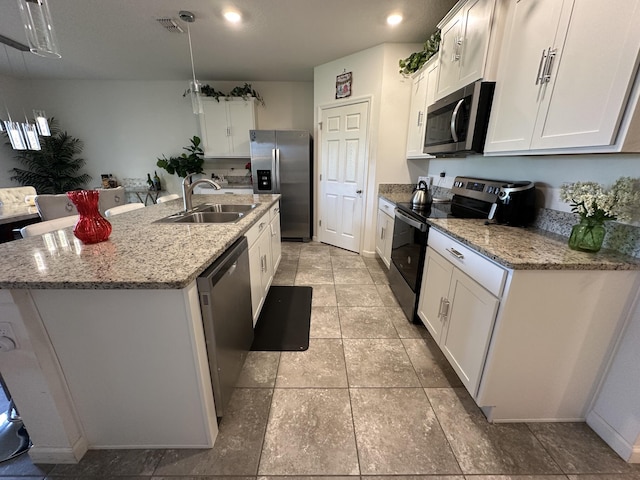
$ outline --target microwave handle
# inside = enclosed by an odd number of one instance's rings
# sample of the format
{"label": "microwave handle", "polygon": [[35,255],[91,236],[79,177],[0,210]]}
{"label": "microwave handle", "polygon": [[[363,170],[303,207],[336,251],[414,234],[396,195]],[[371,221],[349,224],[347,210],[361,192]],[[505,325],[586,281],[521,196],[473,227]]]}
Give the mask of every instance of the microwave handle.
{"label": "microwave handle", "polygon": [[464,102],[464,98],[460,100],[459,100],[456,106],[453,111],[450,124],[450,129],[453,141],[456,143],[458,142],[458,137],[456,131],[456,126],[458,113],[460,108]]}

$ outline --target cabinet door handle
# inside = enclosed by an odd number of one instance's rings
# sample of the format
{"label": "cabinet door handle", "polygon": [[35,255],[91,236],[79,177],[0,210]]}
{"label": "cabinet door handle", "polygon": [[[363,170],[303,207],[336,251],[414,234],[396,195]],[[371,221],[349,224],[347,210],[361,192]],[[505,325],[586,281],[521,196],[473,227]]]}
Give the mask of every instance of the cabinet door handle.
{"label": "cabinet door handle", "polygon": [[442,320],[443,305],[445,298],[443,297],[441,297],[439,307],[438,314],[438,318],[439,318],[441,322]]}
{"label": "cabinet door handle", "polygon": [[262,256],[261,257],[261,270],[262,272],[266,272],[266,254]]}
{"label": "cabinet door handle", "polygon": [[418,112],[417,127],[422,126],[422,122],[423,112],[421,111]]}
{"label": "cabinet door handle", "polygon": [[449,313],[450,304],[450,302],[448,299],[444,298],[442,304],[443,302],[443,311],[442,318],[444,322],[447,318]]}
{"label": "cabinet door handle", "polygon": [[547,59],[545,63],[545,67],[543,72],[541,81],[544,83],[549,83],[551,76],[551,70],[554,59],[557,53],[557,49],[551,49],[551,46],[548,51]]}
{"label": "cabinet door handle", "polygon": [[547,51],[546,49],[542,52],[536,76],[536,80],[535,85],[537,85],[542,82],[542,76],[543,68],[542,70],[543,64],[546,64],[545,59],[546,61],[547,55]]}
{"label": "cabinet door handle", "polygon": [[445,250],[455,257],[460,260],[464,259],[464,255],[460,252],[454,249],[454,248],[450,248]]}
{"label": "cabinet door handle", "polygon": [[381,231],[380,239],[383,240],[385,236],[385,228],[383,227],[382,226]]}

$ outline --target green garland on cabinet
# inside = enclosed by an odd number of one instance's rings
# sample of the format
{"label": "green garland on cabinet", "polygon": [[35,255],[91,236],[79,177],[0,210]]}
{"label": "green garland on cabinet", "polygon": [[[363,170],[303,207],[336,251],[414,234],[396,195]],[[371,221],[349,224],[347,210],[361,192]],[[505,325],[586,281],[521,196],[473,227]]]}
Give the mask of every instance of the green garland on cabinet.
{"label": "green garland on cabinet", "polygon": [[405,59],[399,59],[399,65],[400,69],[399,73],[405,76],[409,76],[417,71],[434,55],[438,52],[440,43],[440,30],[436,30],[423,45],[423,51],[415,52]]}

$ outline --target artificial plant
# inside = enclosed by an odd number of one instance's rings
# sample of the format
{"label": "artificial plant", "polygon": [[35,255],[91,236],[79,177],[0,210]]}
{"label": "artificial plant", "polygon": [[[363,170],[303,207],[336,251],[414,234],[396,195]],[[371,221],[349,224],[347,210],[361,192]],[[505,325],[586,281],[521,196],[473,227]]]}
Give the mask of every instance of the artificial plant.
{"label": "artificial plant", "polygon": [[171,175],[176,174],[180,177],[185,177],[189,174],[194,173],[203,173],[204,153],[200,145],[202,140],[198,137],[194,136],[190,139],[191,145],[182,149],[188,153],[183,153],[179,156],[166,158],[164,155],[157,160],[157,166],[164,169]]}
{"label": "artificial plant", "polygon": [[438,52],[440,41],[440,30],[436,30],[423,45],[423,50],[421,51],[412,53],[409,57],[399,60],[400,74],[407,76],[419,70],[430,58]]}
{"label": "artificial plant", "polygon": [[44,136],[40,137],[41,150],[28,150],[20,151],[15,157],[25,168],[14,168],[10,170],[13,174],[10,179],[24,186],[33,186],[39,194],[58,194],[84,187],[92,178],[89,174],[80,172],[86,163],[85,159],[77,157],[83,150],[83,142],[61,130],[57,121],[53,117],[49,120],[51,136]]}

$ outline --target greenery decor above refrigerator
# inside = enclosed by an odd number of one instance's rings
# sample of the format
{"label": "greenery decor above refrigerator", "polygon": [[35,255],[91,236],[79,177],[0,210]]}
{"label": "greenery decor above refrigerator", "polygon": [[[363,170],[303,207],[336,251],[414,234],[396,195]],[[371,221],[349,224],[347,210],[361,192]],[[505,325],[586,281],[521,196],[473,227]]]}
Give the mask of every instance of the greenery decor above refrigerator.
{"label": "greenery decor above refrigerator", "polygon": [[20,151],[14,158],[26,168],[14,168],[10,171],[14,174],[9,178],[24,186],[33,186],[39,194],[58,194],[77,189],[82,188],[93,178],[86,173],[79,172],[86,163],[85,159],[76,157],[82,152],[83,146],[82,141],[69,135],[66,131],[61,131],[57,121],[53,116],[50,120],[51,136],[44,136],[40,138],[41,150],[28,150]]}

